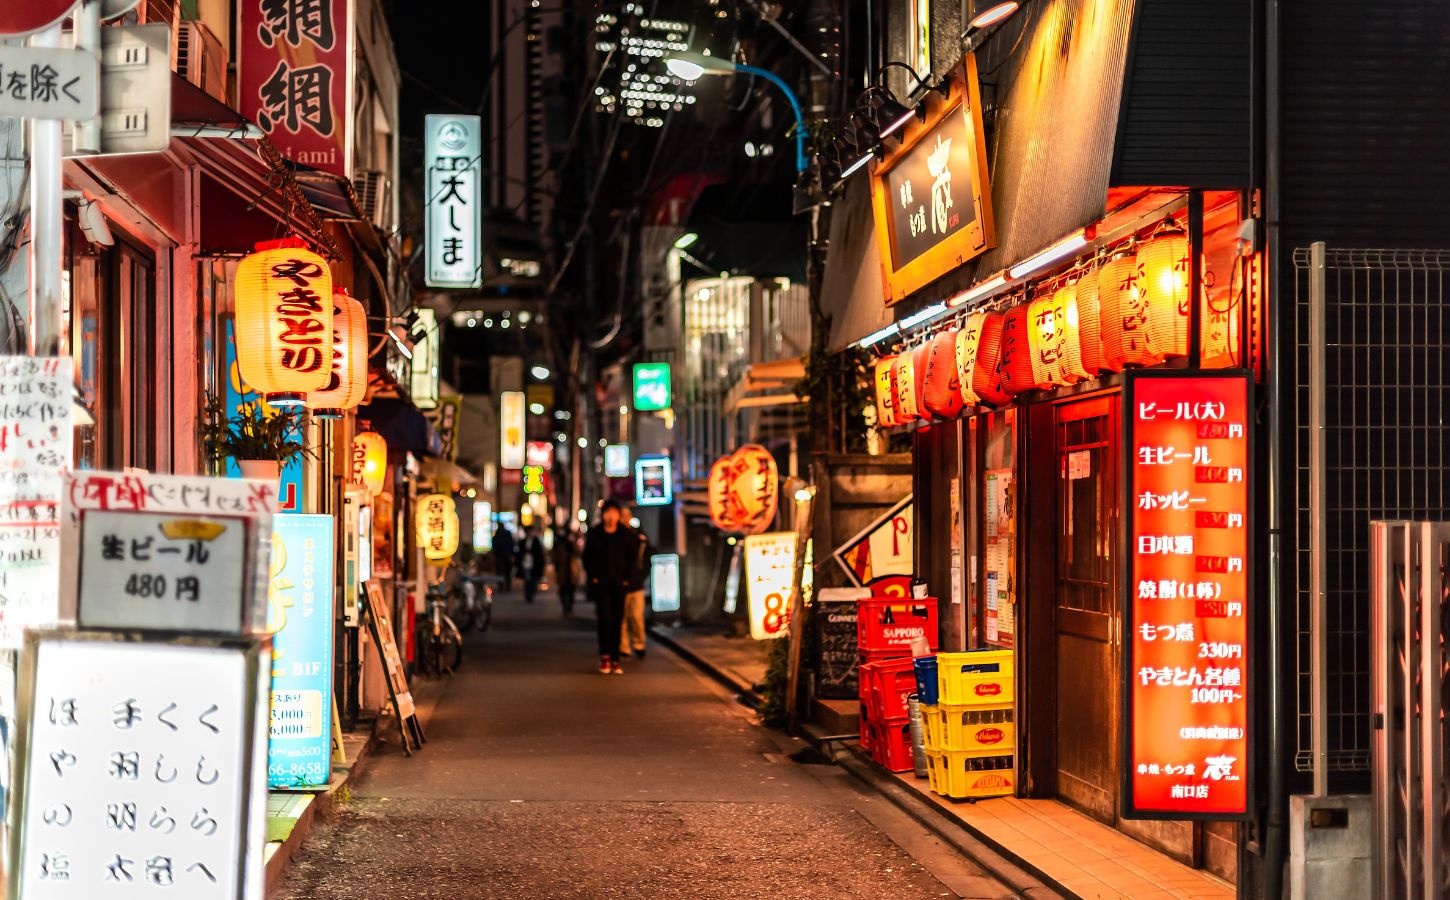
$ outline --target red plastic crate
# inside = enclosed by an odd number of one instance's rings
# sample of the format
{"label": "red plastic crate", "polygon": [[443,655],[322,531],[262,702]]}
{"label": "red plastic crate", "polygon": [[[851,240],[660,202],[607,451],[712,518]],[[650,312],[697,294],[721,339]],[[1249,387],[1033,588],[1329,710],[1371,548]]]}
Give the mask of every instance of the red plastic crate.
{"label": "red plastic crate", "polygon": [[917,688],[912,657],[902,657],[879,662],[873,665],[873,676],[871,682],[873,697],[872,703],[878,720],[885,721],[907,717],[909,713],[908,698]]}
{"label": "red plastic crate", "polygon": [[883,718],[880,707],[880,692],[878,688],[879,669],[880,663],[873,661],[865,661],[858,666],[858,681],[859,691],[863,712],[863,717],[875,721],[879,721]]}
{"label": "red plastic crate", "polygon": [[858,649],[864,654],[888,652],[908,654],[912,638],[925,636],[931,649],[936,651],[938,644],[937,598],[904,599],[898,598],[869,598],[857,600]]}
{"label": "red plastic crate", "polygon": [[906,772],[914,769],[909,723],[906,719],[887,721],[871,725],[873,730],[871,751],[873,759],[891,772]]}
{"label": "red plastic crate", "polygon": [[870,751],[872,743],[872,733],[873,727],[867,711],[866,704],[863,698],[861,705],[859,720],[860,746],[865,750]]}

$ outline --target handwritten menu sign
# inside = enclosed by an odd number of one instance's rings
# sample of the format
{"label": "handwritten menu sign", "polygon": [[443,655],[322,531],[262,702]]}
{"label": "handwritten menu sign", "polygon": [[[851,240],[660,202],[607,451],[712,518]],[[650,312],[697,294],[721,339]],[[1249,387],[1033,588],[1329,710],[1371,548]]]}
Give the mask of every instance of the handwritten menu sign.
{"label": "handwritten menu sign", "polygon": [[[61,547],[66,559],[83,559],[83,574],[90,556],[105,556],[105,546],[81,547],[84,540],[104,542],[104,527],[91,528],[92,517],[98,514],[157,514],[147,521],[152,525],[177,520],[245,522],[248,563],[240,569],[241,617],[219,611],[209,630],[237,630],[239,621],[244,632],[263,632],[266,625],[268,571],[272,523],[279,487],[271,481],[95,471],[65,472],[62,496]],[[185,622],[169,624],[140,620],[125,622],[115,618],[123,611],[111,601],[96,595],[106,589],[99,585],[87,590],[82,605],[86,623],[114,627],[155,627],[185,629]],[[76,572],[69,570],[61,580],[61,613],[75,616],[78,590],[86,590]],[[207,552],[206,568],[222,565],[220,544]],[[110,623],[92,619],[98,604],[111,604]],[[211,599],[199,593],[199,605],[217,611]],[[235,533],[216,537],[223,545],[236,540]],[[169,526],[178,533],[206,526]],[[183,539],[181,552],[164,556],[185,558],[187,545]],[[161,542],[153,541],[153,560],[160,555]],[[168,579],[167,586],[174,594],[176,583]],[[114,517],[100,520],[115,523]],[[153,579],[150,590],[157,590]]]}
{"label": "handwritten menu sign", "polygon": [[59,519],[62,471],[71,466],[73,438],[71,416],[73,385],[73,362],[66,358],[0,356],[0,649],[19,649],[24,628],[53,624],[58,616],[61,549]]}
{"label": "handwritten menu sign", "polygon": [[1242,372],[1141,372],[1128,376],[1124,397],[1127,453],[1127,513],[1130,547],[1126,585],[1130,633],[1127,667],[1128,764],[1125,771],[1131,815],[1141,818],[1237,818],[1247,814],[1249,701],[1249,379]]}
{"label": "handwritten menu sign", "polygon": [[247,544],[246,522],[244,518],[93,510],[81,516],[80,603],[77,614],[81,627],[157,629],[241,633]]}
{"label": "handwritten menu sign", "polygon": [[186,644],[132,643],[100,638],[49,635],[31,639],[24,656],[33,689],[21,727],[21,792],[11,812],[12,847],[9,896],[23,900],[84,897],[99,898],[185,897],[189,900],[260,900],[262,893],[261,851],[264,839],[265,782],[257,769],[262,640]]}
{"label": "handwritten menu sign", "polygon": [[870,595],[869,590],[854,588],[826,588],[819,592],[816,599],[814,620],[816,624],[819,659],[817,675],[817,694],[823,697],[854,700],[858,695],[857,672],[858,659],[857,622],[857,600]]}
{"label": "handwritten menu sign", "polygon": [[789,632],[797,543],[797,535],[793,532],[777,532],[746,536],[743,540],[747,599],[751,637],[757,640],[785,638]]}

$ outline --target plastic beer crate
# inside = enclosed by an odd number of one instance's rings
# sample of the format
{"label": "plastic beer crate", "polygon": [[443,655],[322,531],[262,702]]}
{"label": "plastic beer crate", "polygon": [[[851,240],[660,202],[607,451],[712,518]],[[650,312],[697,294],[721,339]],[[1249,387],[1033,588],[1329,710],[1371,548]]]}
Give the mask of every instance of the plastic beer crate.
{"label": "plastic beer crate", "polygon": [[1013,651],[1009,650],[950,652],[937,654],[940,705],[956,705],[998,706],[1013,703],[1015,686]]}
{"label": "plastic beer crate", "polygon": [[908,655],[913,637],[924,637],[933,651],[938,646],[937,598],[891,598],[873,597],[857,600],[858,648],[864,653],[889,652]]}
{"label": "plastic beer crate", "polygon": [[959,751],[1010,751],[1015,745],[1015,724],[1012,704],[1003,704],[995,706],[955,705],[944,704],[937,707],[941,721],[942,737],[942,750]]}

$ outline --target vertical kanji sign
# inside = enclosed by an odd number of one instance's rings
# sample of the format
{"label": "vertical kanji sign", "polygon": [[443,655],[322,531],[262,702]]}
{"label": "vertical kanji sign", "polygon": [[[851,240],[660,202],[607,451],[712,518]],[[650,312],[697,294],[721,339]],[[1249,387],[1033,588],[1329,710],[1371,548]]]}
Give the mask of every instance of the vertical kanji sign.
{"label": "vertical kanji sign", "polygon": [[482,286],[481,217],[481,119],[476,115],[426,115],[425,122],[426,284],[433,287],[468,288]]}
{"label": "vertical kanji sign", "polygon": [[241,0],[238,5],[238,76],[241,113],[256,122],[282,154],[292,162],[343,177],[351,177],[351,147],[352,22],[350,0]]}
{"label": "vertical kanji sign", "polygon": [[1250,657],[1249,498],[1250,494],[1250,380],[1243,372],[1146,371],[1129,373],[1124,390],[1125,449],[1127,453],[1125,511],[1128,541],[1126,596],[1127,600],[1125,818],[1230,819],[1246,816],[1249,793]]}

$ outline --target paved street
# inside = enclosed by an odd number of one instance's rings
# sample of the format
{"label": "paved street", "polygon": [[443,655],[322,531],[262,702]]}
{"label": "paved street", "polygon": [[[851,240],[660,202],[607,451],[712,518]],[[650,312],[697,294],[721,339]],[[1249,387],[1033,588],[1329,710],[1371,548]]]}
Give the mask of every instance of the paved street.
{"label": "paved street", "polygon": [[601,676],[595,670],[592,607],[581,603],[582,618],[563,620],[550,593],[534,607],[506,598],[496,610],[494,631],[471,641],[465,668],[450,681],[428,725],[430,743],[411,760],[390,746],[376,757],[339,818],[307,841],[275,896],[284,900],[343,898],[834,898],[1001,897],[1009,893],[913,821],[836,767],[793,763],[785,739],[754,724],[752,713],[663,647],[653,643],[645,661],[626,661],[626,676]]}

